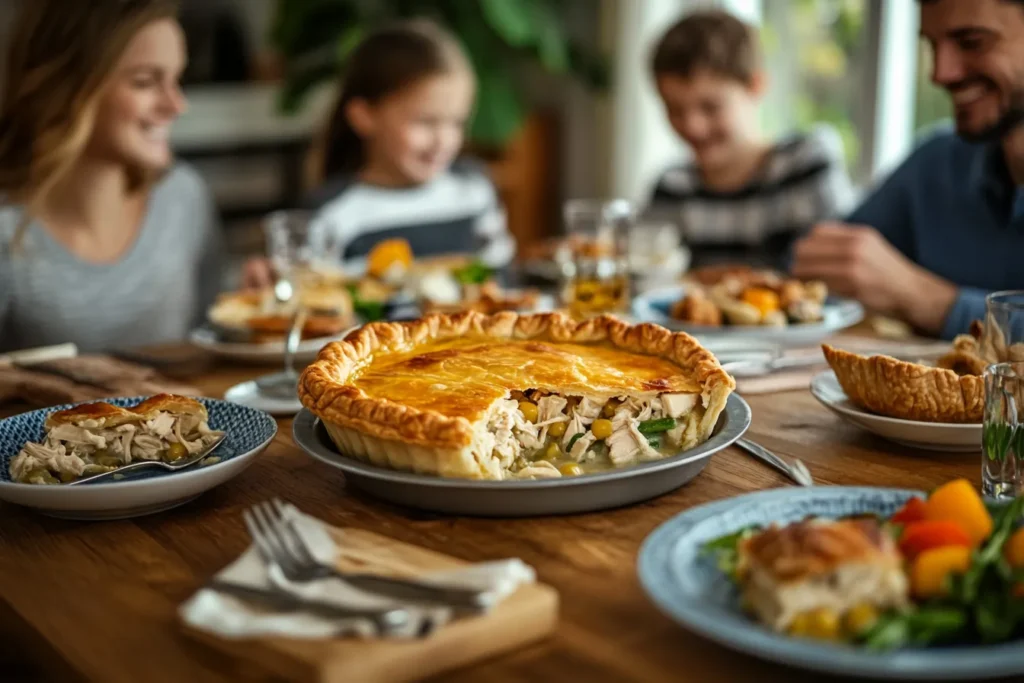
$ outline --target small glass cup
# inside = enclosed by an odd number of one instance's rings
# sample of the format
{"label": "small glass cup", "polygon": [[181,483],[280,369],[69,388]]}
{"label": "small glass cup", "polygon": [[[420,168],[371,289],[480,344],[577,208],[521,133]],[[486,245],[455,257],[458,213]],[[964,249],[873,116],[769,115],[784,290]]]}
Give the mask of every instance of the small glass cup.
{"label": "small glass cup", "polygon": [[1008,290],[989,294],[986,298],[986,316],[981,343],[983,355],[998,362],[1010,362],[1024,361],[1024,290]]}
{"label": "small glass cup", "polygon": [[628,243],[629,231],[635,220],[635,213],[631,203],[622,199],[608,200],[569,200],[564,207],[564,219],[566,224],[567,238],[562,254],[556,256],[556,260],[562,262],[565,281],[563,288],[563,301],[574,317],[585,318],[607,313],[621,313],[629,311],[630,291],[628,260]]}
{"label": "small glass cup", "polygon": [[267,216],[263,224],[268,258],[274,271],[275,281],[273,289],[274,298],[279,308],[291,316],[284,352],[284,371],[257,379],[257,385],[268,396],[292,398],[296,396],[298,375],[294,360],[308,313],[301,306],[303,288],[313,286],[326,280],[339,280],[344,277],[341,268],[341,252],[343,245],[339,240],[340,231],[333,229],[331,222],[309,211],[287,210],[273,213]]}
{"label": "small glass cup", "polygon": [[984,373],[985,395],[982,446],[982,493],[987,497],[999,500],[1010,500],[1024,492],[1024,388],[1024,362],[1007,362],[990,365]]}

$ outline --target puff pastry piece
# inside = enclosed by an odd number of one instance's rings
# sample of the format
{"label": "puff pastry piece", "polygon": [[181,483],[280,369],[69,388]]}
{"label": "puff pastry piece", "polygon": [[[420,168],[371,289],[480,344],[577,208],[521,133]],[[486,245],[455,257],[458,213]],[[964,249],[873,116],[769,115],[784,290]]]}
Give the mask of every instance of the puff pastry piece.
{"label": "puff pastry piece", "polygon": [[835,521],[808,520],[781,527],[771,527],[742,541],[738,547],[740,575],[745,601],[760,620],[775,630],[785,631],[798,615],[820,609],[827,609],[840,616],[858,604],[869,604],[882,608],[902,606],[908,599],[908,583],[902,568],[902,560],[891,539],[873,519]]}
{"label": "puff pastry piece", "polygon": [[[657,404],[669,416],[682,405],[677,440],[685,448],[708,439],[735,384],[713,356],[692,337],[650,324],[631,325],[607,315],[578,323],[560,313],[522,315],[511,312],[488,315],[468,313],[431,315],[412,322],[368,324],[339,342],[328,344],[299,380],[299,396],[304,406],[320,418],[335,444],[346,454],[386,467],[444,476],[501,479],[511,475],[497,434],[523,427],[511,425],[502,411],[516,391],[571,398],[575,406],[567,442],[577,429],[585,432],[609,400],[644,401],[644,411]],[[692,396],[694,401],[672,400],[661,406],[661,396],[675,394]]]}
{"label": "puff pastry piece", "polygon": [[885,355],[865,356],[834,348],[823,343],[823,352],[844,391],[853,403],[864,409],[889,417],[928,422],[957,423],[973,423],[982,421],[984,405],[984,382],[980,375],[959,375],[951,369],[927,366],[903,361]]}

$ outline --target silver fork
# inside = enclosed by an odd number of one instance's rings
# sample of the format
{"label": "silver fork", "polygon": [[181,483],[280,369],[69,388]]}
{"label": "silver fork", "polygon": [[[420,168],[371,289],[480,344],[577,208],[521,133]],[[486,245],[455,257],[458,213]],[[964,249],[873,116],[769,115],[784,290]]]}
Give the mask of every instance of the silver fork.
{"label": "silver fork", "polygon": [[[253,512],[254,508],[243,512],[243,517],[251,537],[258,551],[265,563],[278,567],[287,578],[295,573],[296,567],[277,529],[260,516]],[[339,606],[332,611],[335,616],[356,619],[364,619],[372,622],[379,633],[388,634],[409,624],[410,614],[405,608],[397,607],[378,609],[346,609]],[[302,602],[313,602],[302,597]],[[279,588],[282,593],[288,593]]]}
{"label": "silver fork", "polygon": [[282,567],[289,580],[300,583],[327,578],[337,579],[355,588],[389,598],[476,612],[484,611],[491,603],[487,593],[475,590],[435,585],[413,580],[362,573],[343,572],[332,566],[321,562],[313,555],[292,521],[285,515],[283,503],[277,498],[270,503],[265,502],[252,507],[253,514],[264,519],[264,523],[275,528],[282,540],[282,544],[290,556],[287,568]]}
{"label": "silver fork", "polygon": [[206,458],[225,441],[227,435],[222,435],[217,440],[201,451],[195,454],[170,463],[160,460],[151,461],[142,460],[118,467],[113,470],[90,475],[68,482],[63,486],[74,486],[114,478],[127,472],[143,469],[162,469],[173,471],[185,469],[192,466]]}
{"label": "silver fork", "polygon": [[764,447],[747,439],[741,438],[735,443],[738,447],[778,470],[799,485],[809,487],[814,485],[813,479],[808,469],[800,460],[796,459],[790,464]]}

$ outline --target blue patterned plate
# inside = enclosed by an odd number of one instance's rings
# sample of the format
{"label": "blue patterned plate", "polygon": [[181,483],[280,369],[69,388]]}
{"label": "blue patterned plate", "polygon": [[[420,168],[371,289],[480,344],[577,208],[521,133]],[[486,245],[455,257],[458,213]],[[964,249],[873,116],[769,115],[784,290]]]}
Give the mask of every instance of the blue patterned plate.
{"label": "blue patterned plate", "polygon": [[725,337],[739,339],[752,339],[761,342],[770,342],[787,346],[807,345],[819,342],[837,331],[856,325],[864,318],[864,307],[856,301],[829,296],[824,307],[824,319],[818,323],[793,324],[782,327],[760,326],[736,326],[712,327],[687,323],[672,319],[670,315],[671,306],[685,295],[686,285],[677,285],[648,291],[636,297],[633,303],[633,315],[639,321],[653,322],[671,329],[684,331],[701,339]]}
{"label": "blue patterned plate", "polygon": [[807,489],[786,488],[755,493],[694,508],[672,518],[657,529],[643,542],[638,561],[638,574],[644,590],[659,609],[690,630],[730,648],[768,660],[831,674],[887,679],[949,680],[956,679],[980,679],[1024,674],[1024,644],[1016,642],[997,645],[921,648],[879,653],[844,645],[824,643],[778,635],[752,620],[739,609],[739,593],[732,582],[717,569],[713,559],[701,554],[704,543],[752,524],[788,523],[812,515],[834,518],[859,513],[893,514],[911,495],[924,495],[916,491],[862,487],[816,487]]}
{"label": "blue patterned plate", "polygon": [[[44,422],[49,414],[72,406],[64,405],[21,414],[0,421],[0,500],[37,509],[44,514],[75,519],[112,519],[132,517],[161,511],[187,502],[204,492],[232,478],[251,464],[253,458],[266,448],[277,433],[277,423],[265,412],[221,400],[196,398],[207,407],[211,429],[226,431],[226,438],[213,455],[217,460],[212,464],[201,464],[176,472],[156,470],[127,473],[123,480],[75,486],[17,484],[10,480],[9,463],[28,441],[41,441],[44,436]],[[109,403],[123,408],[137,404],[145,397],[104,399]]]}

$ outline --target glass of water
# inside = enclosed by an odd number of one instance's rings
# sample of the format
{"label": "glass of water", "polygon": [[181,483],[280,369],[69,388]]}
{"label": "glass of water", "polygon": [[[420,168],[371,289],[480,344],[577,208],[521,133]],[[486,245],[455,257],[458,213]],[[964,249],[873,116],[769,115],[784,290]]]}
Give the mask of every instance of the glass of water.
{"label": "glass of water", "polygon": [[1006,362],[990,365],[985,372],[985,400],[982,445],[982,492],[985,496],[996,499],[1013,499],[1024,491],[1024,398],[1024,362]]}

